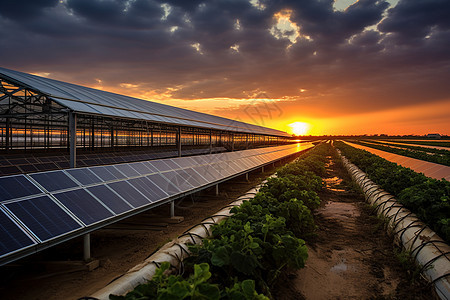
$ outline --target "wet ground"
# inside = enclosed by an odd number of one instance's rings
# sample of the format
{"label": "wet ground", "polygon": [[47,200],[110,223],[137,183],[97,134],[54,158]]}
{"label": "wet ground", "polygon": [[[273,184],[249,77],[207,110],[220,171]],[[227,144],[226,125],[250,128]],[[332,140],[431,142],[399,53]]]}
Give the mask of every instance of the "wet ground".
{"label": "wet ground", "polygon": [[365,203],[362,195],[338,160],[334,161],[330,155],[327,167],[326,189],[320,193],[322,204],[315,216],[318,227],[317,235],[313,240],[307,241],[309,256],[305,267],[289,277],[290,279],[279,287],[283,290],[276,299],[431,299],[431,288],[420,280],[413,282],[412,278],[399,262],[396,256],[391,239],[387,237],[380,221],[370,214],[371,210]]}

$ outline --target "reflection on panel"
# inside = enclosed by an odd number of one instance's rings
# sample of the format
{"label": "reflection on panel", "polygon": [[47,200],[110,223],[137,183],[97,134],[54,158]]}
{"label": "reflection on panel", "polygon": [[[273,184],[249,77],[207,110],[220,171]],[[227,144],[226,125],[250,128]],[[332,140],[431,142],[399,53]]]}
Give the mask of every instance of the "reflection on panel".
{"label": "reflection on panel", "polygon": [[129,183],[125,181],[120,181],[118,182],[114,182],[107,185],[111,188],[129,203],[134,207],[137,208],[150,203],[151,202],[134,187]]}
{"label": "reflection on panel", "polygon": [[89,185],[99,183],[103,181],[90,170],[87,168],[81,168],[79,169],[69,169],[65,171],[67,172],[79,182],[83,185]]}
{"label": "reflection on panel", "polygon": [[99,185],[97,186],[90,187],[86,189],[100,200],[104,204],[116,214],[120,214],[130,210],[134,207],[130,205],[105,185]]}

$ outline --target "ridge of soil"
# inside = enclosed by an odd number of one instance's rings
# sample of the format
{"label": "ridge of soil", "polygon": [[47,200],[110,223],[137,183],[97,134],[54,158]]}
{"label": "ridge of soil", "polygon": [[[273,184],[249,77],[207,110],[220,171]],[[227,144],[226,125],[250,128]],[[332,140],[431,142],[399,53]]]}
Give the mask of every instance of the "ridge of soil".
{"label": "ridge of soil", "polygon": [[372,214],[371,208],[365,202],[362,192],[352,180],[337,155],[333,152],[333,156],[328,156],[327,175],[324,179],[326,186],[319,195],[322,203],[315,215],[315,220],[318,228],[316,237],[307,241],[308,251],[308,257],[305,268],[288,275],[286,279],[277,288],[276,299],[286,300],[301,299],[434,299],[432,288],[422,278],[412,279],[411,271],[404,268],[399,261],[395,253],[399,251],[393,245],[393,241],[384,230],[382,221]]}

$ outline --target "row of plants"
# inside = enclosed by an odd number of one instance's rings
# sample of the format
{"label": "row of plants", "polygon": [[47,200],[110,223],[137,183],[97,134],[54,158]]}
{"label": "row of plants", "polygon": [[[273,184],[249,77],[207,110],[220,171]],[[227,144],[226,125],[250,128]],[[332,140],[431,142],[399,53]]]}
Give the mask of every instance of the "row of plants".
{"label": "row of plants", "polygon": [[388,145],[375,144],[363,142],[364,141],[355,140],[351,142],[353,142],[360,145],[388,152],[413,158],[440,164],[450,166],[450,151],[441,150],[447,152],[444,154],[434,153],[430,153],[422,151],[412,149],[398,148],[398,146],[392,147]]}
{"label": "row of plants", "polygon": [[313,211],[319,207],[320,200],[317,194],[323,187],[321,176],[325,175],[325,158],[323,154],[330,145],[318,146],[277,170],[277,177],[269,178],[252,200],[245,201],[239,206],[232,209],[233,215],[211,228],[212,236],[203,240],[202,244],[188,246],[192,255],[183,262],[185,274],[179,275],[169,274],[169,263],[164,263],[153,278],[147,283],[139,286],[125,296],[109,296],[112,300],[157,299],[273,299],[272,292],[281,274],[304,267],[307,256],[307,250],[304,239],[313,235],[316,228],[313,217]]}
{"label": "row of plants", "polygon": [[430,148],[426,147],[422,147],[418,145],[414,145],[410,144],[406,145],[400,144],[390,143],[373,140],[362,140],[361,142],[375,143],[375,144],[379,145],[383,145],[392,147],[410,149],[424,152],[428,153],[432,153],[444,155],[449,155],[450,153],[450,147],[448,150],[444,149]]}
{"label": "row of plants", "polygon": [[397,165],[367,151],[361,149],[357,149],[342,142],[335,142],[334,145],[341,150],[343,155],[368,175],[370,179],[378,184],[385,190],[393,195],[406,207],[413,212],[424,222],[435,231],[448,243],[450,243],[450,182],[444,179],[438,180],[427,177],[421,173],[414,172],[413,170]]}
{"label": "row of plants", "polygon": [[[450,140],[442,141],[412,141],[400,140],[402,141],[397,141],[404,144],[421,145],[433,146],[446,147],[450,147]],[[372,141],[374,141],[373,139]]]}

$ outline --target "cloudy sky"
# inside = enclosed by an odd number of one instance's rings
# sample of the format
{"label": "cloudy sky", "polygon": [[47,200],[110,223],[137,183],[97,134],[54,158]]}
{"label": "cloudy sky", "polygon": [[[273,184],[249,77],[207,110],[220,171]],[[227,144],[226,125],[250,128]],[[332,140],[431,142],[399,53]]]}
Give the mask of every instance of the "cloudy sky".
{"label": "cloudy sky", "polygon": [[209,113],[288,131],[288,124],[295,122],[310,123],[309,134],[370,134],[377,133],[400,134],[450,133],[450,0],[277,0],[223,0],[213,1],[191,0],[0,0],[0,60],[3,67]]}

